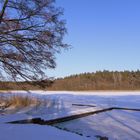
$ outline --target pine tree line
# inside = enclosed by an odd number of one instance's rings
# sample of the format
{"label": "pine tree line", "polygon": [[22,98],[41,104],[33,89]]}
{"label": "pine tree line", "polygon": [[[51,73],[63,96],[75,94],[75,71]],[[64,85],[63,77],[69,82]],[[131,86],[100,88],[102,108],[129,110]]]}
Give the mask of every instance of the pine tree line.
{"label": "pine tree line", "polygon": [[48,89],[55,90],[140,90],[140,72],[139,70],[135,71],[109,71],[105,70],[103,71],[99,71],[91,73],[85,73],[73,75],[64,78],[56,79],[52,85],[52,87]]}

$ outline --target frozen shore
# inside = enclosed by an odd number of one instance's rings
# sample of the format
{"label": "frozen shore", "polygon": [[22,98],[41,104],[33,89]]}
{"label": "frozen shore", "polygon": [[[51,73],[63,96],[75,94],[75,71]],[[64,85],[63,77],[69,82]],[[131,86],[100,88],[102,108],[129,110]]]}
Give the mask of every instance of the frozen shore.
{"label": "frozen shore", "polygon": [[0,93],[33,93],[45,95],[52,94],[65,94],[80,95],[109,95],[114,96],[112,95],[116,96],[120,96],[133,95],[140,95],[140,91],[135,91],[137,90],[131,91],[123,91],[119,90],[121,91],[116,90],[114,91],[110,90],[106,91],[108,90],[99,91],[101,90],[97,91],[54,91],[38,90],[31,90],[27,91],[21,90],[13,90],[11,91],[0,91]]}

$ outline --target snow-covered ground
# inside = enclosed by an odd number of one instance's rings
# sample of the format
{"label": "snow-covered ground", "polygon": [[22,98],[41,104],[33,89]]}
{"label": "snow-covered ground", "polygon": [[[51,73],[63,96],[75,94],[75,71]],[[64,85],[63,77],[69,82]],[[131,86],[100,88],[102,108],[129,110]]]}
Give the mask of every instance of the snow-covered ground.
{"label": "snow-covered ground", "polygon": [[[62,91],[64,92],[56,91],[32,91],[28,92],[22,91],[14,91],[9,93],[13,95],[11,93],[23,95],[35,96],[44,100],[47,100],[48,104],[34,107],[24,108],[15,112],[10,111],[10,113],[1,113],[0,118],[0,140],[11,140],[9,139],[17,140],[21,139],[22,140],[32,140],[30,139],[39,140],[39,139],[43,140],[47,139],[52,140],[95,140],[100,138],[98,137],[105,137],[111,140],[140,140],[140,112],[136,111],[115,110],[92,115],[78,119],[49,126],[45,125],[42,126],[33,124],[5,124],[7,122],[25,119],[37,118],[39,117],[45,120],[48,120],[80,113],[92,111],[110,107],[118,107],[135,108],[140,109],[140,92],[132,92],[134,91],[128,92],[108,92],[110,91],[104,92],[72,92]],[[96,107],[84,106],[76,106],[75,104],[92,105]],[[9,96],[9,94],[4,94],[7,96]]]}

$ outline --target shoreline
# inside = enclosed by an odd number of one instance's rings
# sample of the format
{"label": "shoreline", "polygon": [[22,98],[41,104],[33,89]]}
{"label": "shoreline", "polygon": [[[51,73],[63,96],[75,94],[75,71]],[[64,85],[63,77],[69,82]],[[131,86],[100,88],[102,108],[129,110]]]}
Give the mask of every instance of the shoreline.
{"label": "shoreline", "polygon": [[68,95],[66,94],[71,95],[98,95],[98,96],[102,95],[105,96],[103,95],[112,96],[119,96],[134,95],[140,95],[140,90],[126,90],[128,91],[124,90],[126,91],[121,90],[117,91],[119,90],[107,90],[109,91],[105,90],[87,91],[51,91],[47,90],[49,91],[45,90],[27,90],[29,91],[21,90],[0,90],[0,94],[16,93],[20,93],[23,94],[21,93],[25,94],[23,93],[29,94],[33,94],[48,95],[62,94],[65,95],[63,94]]}
{"label": "shoreline", "polygon": [[140,92],[140,90],[121,90],[123,89],[117,90],[50,90],[44,89],[46,90],[41,89],[35,90],[29,90],[31,89],[27,90],[18,90],[14,89],[16,90],[0,90],[0,92],[11,91],[42,91],[55,92],[56,91],[57,92],[58,91],[63,92],[67,91],[68,92]]}

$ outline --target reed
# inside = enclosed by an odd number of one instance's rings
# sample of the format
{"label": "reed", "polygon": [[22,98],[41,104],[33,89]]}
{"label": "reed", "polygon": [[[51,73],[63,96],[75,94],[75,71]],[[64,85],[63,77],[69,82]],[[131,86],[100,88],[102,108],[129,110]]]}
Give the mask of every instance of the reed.
{"label": "reed", "polygon": [[41,99],[36,98],[34,97],[24,96],[16,95],[12,95],[14,96],[6,97],[0,97],[0,106],[4,108],[7,108],[12,106],[13,107],[25,107],[33,105],[35,106],[36,105],[40,105],[41,103]]}

